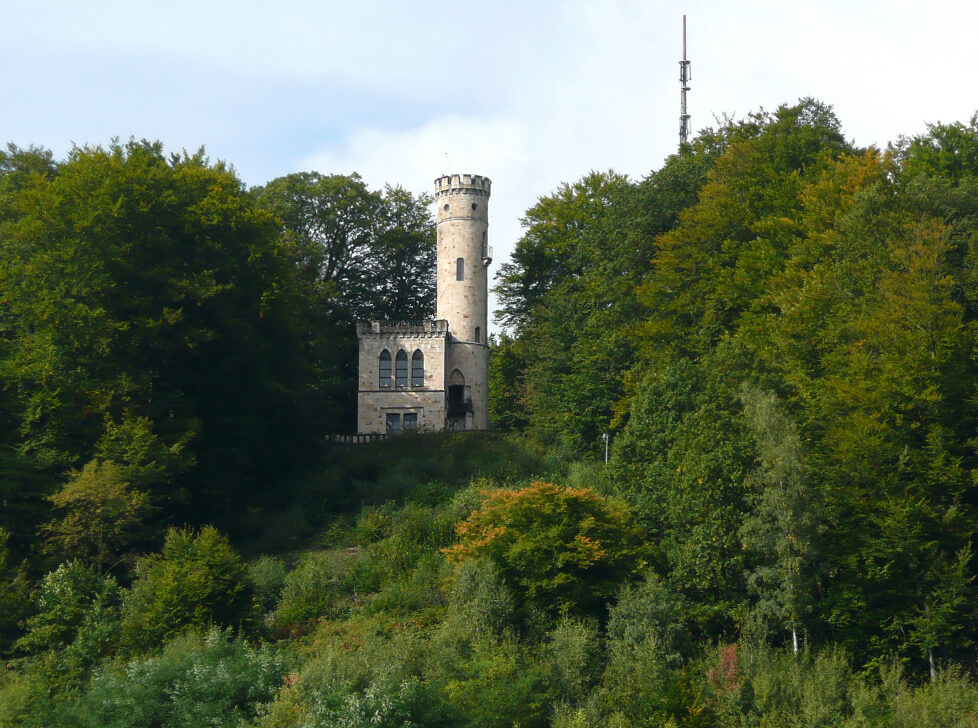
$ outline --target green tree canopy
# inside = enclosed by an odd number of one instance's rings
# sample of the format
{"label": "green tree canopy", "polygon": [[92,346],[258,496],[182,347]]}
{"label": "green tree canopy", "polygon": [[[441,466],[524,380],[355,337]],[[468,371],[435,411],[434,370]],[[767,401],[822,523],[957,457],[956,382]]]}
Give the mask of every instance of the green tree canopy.
{"label": "green tree canopy", "polygon": [[428,207],[432,199],[424,194],[417,198],[402,188],[388,186],[381,192],[371,191],[358,175],[326,175],[306,171],[280,177],[255,190],[258,200],[279,218],[286,239],[294,249],[303,269],[325,288],[331,304],[354,319],[419,320],[434,314],[435,263],[435,237],[434,222]]}
{"label": "green tree canopy", "polygon": [[272,214],[258,207],[226,165],[211,163],[202,153],[165,156],[159,143],[134,142],[76,149],[56,168],[42,152],[17,152],[4,157],[0,327],[0,373],[6,385],[0,395],[8,444],[37,461],[78,468],[97,454],[143,470],[140,480],[157,501],[173,506],[197,498],[197,506],[227,502],[256,489],[285,462],[304,463],[322,432],[338,429],[342,368],[322,353],[337,330],[319,311]]}
{"label": "green tree canopy", "polygon": [[213,625],[237,627],[251,618],[251,594],[244,565],[225,537],[212,527],[206,526],[198,533],[182,529],[170,529],[161,553],[144,557],[136,564],[136,578],[123,603],[122,635],[125,645],[142,650],[158,644],[190,627],[205,629]]}
{"label": "green tree canopy", "polygon": [[521,594],[527,607],[551,614],[564,613],[600,614],[608,601],[621,584],[641,569],[650,555],[630,513],[620,504],[602,497],[590,490],[569,488],[538,482],[520,490],[498,489],[487,494],[481,507],[456,526],[459,542],[444,551],[452,560],[459,562],[472,558],[487,558],[495,563],[507,584]]}
{"label": "green tree canopy", "polygon": [[146,493],[131,488],[123,469],[111,461],[91,461],[56,493],[51,496],[50,501],[61,513],[61,517],[47,524],[43,529],[47,536],[50,546],[55,552],[71,554],[91,561],[100,573],[114,565],[113,560],[120,556],[120,549],[135,539],[135,531],[148,511],[149,501]]}

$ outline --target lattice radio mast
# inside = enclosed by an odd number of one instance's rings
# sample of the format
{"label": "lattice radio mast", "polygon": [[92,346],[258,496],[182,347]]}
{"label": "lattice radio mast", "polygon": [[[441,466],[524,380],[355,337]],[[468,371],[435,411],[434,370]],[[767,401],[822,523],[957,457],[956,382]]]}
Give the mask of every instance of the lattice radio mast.
{"label": "lattice radio mast", "polygon": [[680,128],[679,130],[680,145],[686,144],[688,140],[690,116],[687,111],[687,93],[690,89],[688,84],[691,79],[691,62],[687,59],[686,36],[686,16],[684,13],[683,18],[683,57],[680,63],[681,101]]}

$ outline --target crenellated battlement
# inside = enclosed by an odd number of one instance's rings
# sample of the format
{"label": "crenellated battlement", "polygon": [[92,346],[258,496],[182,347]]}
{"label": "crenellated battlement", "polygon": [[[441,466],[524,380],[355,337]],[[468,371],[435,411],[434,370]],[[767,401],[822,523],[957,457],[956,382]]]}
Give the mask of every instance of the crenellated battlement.
{"label": "crenellated battlement", "polygon": [[357,321],[356,326],[358,338],[376,337],[403,336],[415,337],[424,336],[445,337],[449,332],[448,322],[444,320],[434,320],[407,322],[394,322],[374,320],[368,321]]}
{"label": "crenellated battlement", "polygon": [[480,175],[464,174],[455,174],[441,176],[435,180],[436,198],[452,194],[471,194],[489,197],[491,192],[491,180]]}

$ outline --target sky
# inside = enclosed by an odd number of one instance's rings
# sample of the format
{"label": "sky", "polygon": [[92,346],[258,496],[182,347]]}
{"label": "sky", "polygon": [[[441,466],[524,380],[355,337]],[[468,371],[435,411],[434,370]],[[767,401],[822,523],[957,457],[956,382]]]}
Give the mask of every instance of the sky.
{"label": "sky", "polygon": [[966,121],[978,110],[978,4],[955,0],[921,2],[740,0],[675,2],[616,0],[421,3],[389,0],[159,1],[3,0],[0,51],[0,142],[49,147],[60,159],[75,145],[107,144],[113,137],[161,140],[170,151],[206,149],[211,158],[230,162],[247,185],[259,185],[290,172],[359,173],[372,188],[398,184],[415,193],[432,192],[434,178],[451,171],[491,177],[490,241],[495,253],[492,276],[508,258],[521,234],[520,216],[540,198],[594,170],[613,169],[639,179],[658,168],[677,147],[682,18],[686,13],[692,77],[689,105],[694,132],[722,119],[814,97],[834,107],[847,137],[860,146],[879,145],[926,131],[926,123]]}

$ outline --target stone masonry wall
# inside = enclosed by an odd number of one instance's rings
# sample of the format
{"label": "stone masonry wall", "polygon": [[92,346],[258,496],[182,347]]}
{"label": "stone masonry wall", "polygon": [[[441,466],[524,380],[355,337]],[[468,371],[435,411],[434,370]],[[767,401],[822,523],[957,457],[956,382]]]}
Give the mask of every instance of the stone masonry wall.
{"label": "stone masonry wall", "polygon": [[[438,431],[445,425],[445,366],[447,339],[447,324],[443,321],[432,321],[413,326],[403,325],[386,326],[376,322],[358,325],[359,366],[358,381],[358,432],[365,434],[386,432],[386,412],[417,412],[419,428]],[[398,350],[404,350],[408,358],[408,387],[381,388],[379,382],[379,367],[380,355],[385,349],[391,353],[393,373]],[[410,387],[410,370],[411,358],[417,349],[424,354],[424,387]]]}
{"label": "stone masonry wall", "polygon": [[[476,327],[479,341],[485,343],[487,335],[488,313],[488,204],[491,184],[488,179],[475,175],[454,175],[436,179],[437,231],[437,318],[448,321],[451,334],[460,341],[476,342]],[[457,280],[458,259],[464,260],[464,277],[462,281]]]}
{"label": "stone masonry wall", "polygon": [[458,369],[465,378],[465,382],[473,407],[472,428],[480,430],[488,430],[488,345],[465,343],[455,341],[450,343],[448,351],[446,366],[446,376],[450,376],[453,369]]}

